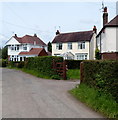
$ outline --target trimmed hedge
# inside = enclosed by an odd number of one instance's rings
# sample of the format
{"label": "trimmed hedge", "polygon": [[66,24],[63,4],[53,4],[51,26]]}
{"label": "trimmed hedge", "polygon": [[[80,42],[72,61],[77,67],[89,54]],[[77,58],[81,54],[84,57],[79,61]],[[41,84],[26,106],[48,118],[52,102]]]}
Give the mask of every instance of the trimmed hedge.
{"label": "trimmed hedge", "polygon": [[83,61],[81,60],[66,60],[67,65],[68,69],[80,69],[80,63]]}
{"label": "trimmed hedge", "polygon": [[61,57],[47,56],[43,56],[39,57],[32,57],[27,59],[25,63],[25,68],[30,70],[34,70],[36,72],[40,72],[40,73],[50,77],[50,78],[55,79],[61,79],[59,75],[57,74],[53,68],[53,59],[55,62],[59,62],[63,61],[63,58]]}
{"label": "trimmed hedge", "polygon": [[111,61],[105,60],[102,60],[98,61],[84,61],[83,64],[83,73],[81,74],[83,78],[82,79],[82,83],[83,81],[86,85],[87,84],[92,87],[98,88],[100,91],[108,93],[112,95],[114,99],[118,102],[118,92],[117,94],[118,90],[118,61]]}
{"label": "trimmed hedge", "polygon": [[22,68],[24,67],[25,63],[24,61],[17,62],[9,61],[8,64],[9,67],[13,67]]}

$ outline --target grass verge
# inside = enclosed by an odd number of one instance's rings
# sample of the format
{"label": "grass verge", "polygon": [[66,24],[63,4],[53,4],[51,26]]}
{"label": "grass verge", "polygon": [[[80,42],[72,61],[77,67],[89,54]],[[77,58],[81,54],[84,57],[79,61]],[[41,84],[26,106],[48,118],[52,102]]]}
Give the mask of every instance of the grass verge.
{"label": "grass verge", "polygon": [[78,69],[69,69],[67,72],[67,79],[80,79],[80,70]]}
{"label": "grass verge", "polygon": [[69,91],[71,94],[82,102],[84,103],[88,106],[94,109],[94,110],[99,112],[105,115],[106,117],[111,118],[118,118],[118,103],[114,100],[113,100],[111,96],[107,94],[99,92],[97,89],[91,88],[88,86],[84,84],[80,84],[80,85],[73,89]]}

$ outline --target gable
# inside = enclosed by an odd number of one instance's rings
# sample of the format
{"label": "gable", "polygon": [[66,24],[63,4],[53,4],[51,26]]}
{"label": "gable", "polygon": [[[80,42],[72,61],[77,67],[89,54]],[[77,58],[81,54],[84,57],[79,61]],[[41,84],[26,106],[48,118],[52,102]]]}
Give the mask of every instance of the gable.
{"label": "gable", "polygon": [[10,40],[6,42],[6,45],[11,45],[20,44],[22,43],[20,43],[13,37],[9,39]]}

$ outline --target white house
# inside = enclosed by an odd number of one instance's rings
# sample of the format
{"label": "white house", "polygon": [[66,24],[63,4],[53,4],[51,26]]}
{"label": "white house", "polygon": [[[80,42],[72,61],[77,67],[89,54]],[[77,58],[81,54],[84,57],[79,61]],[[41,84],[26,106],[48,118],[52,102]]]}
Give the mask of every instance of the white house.
{"label": "white house", "polygon": [[103,19],[103,27],[99,33],[98,34],[96,38],[97,38],[97,46],[99,49],[102,56],[102,59],[118,59],[118,15],[113,18],[110,22],[108,22],[108,18],[107,7],[104,8]]}
{"label": "white house", "polygon": [[34,36],[26,35],[22,37],[18,37],[15,33],[15,36],[12,36],[6,43],[6,44],[8,47],[8,60],[13,61],[24,61],[25,59],[25,58],[29,57],[42,56],[46,56],[47,54],[47,46],[40,38],[39,39],[35,33]]}
{"label": "white house", "polygon": [[96,43],[96,34],[97,30],[95,25],[93,29],[94,30],[88,31],[77,32],[67,33],[60,33],[57,29],[56,36],[52,42],[52,56],[63,56],[64,59],[69,59],[80,60],[84,60],[95,59],[95,55]]}

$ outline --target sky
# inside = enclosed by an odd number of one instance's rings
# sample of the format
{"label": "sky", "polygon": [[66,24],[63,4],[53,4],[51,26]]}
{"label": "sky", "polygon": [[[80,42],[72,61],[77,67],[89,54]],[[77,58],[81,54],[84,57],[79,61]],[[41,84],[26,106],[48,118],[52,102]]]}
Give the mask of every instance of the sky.
{"label": "sky", "polygon": [[[42,39],[45,43],[51,42],[54,39],[56,30],[59,29],[61,33],[74,32],[85,31],[92,30],[94,25],[96,25],[98,33],[102,27],[102,16],[103,12],[102,7],[102,0],[100,0],[96,2],[91,1],[87,2],[37,2],[39,1],[33,2],[21,2],[23,1],[15,2],[0,2],[0,46],[4,46],[6,41],[8,41],[15,33],[19,37],[21,37],[27,34],[28,35],[33,35],[36,33],[38,37]],[[114,0],[113,2],[103,0],[104,6],[108,6],[109,21],[116,16],[118,7],[116,9],[116,3]]]}

